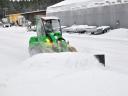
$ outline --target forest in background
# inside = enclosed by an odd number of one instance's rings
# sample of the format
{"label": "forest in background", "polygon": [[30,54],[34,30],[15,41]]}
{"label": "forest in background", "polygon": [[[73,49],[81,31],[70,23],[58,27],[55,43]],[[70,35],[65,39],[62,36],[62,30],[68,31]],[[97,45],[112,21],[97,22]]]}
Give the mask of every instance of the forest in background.
{"label": "forest in background", "polygon": [[21,12],[29,12],[39,10],[46,10],[47,7],[54,4],[63,1],[61,0],[22,0],[18,1],[18,0],[17,1],[11,0],[0,0],[0,16],[1,18],[6,10],[7,13],[16,11]]}

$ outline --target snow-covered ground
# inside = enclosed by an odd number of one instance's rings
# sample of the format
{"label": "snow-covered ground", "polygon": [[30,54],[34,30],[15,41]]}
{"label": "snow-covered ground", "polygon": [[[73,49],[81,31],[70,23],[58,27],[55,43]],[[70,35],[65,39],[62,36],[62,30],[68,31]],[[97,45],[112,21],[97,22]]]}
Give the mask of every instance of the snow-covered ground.
{"label": "snow-covered ground", "polygon": [[[104,68],[96,59],[93,55],[98,53],[100,54],[102,53],[108,56],[116,56],[112,54],[123,54],[128,57],[127,47],[128,49],[127,42],[127,29],[117,29],[110,33],[110,32],[103,35],[98,36],[98,35],[94,36],[75,34],[64,34],[65,38],[70,41],[71,45],[75,46],[79,52],[69,53],[71,52],[57,53],[51,53],[39,54],[29,58],[28,49],[28,41],[30,36],[35,35],[35,32],[27,32],[25,27],[11,27],[9,28],[0,28],[0,66],[0,96],[127,96],[128,94],[128,82],[127,84],[128,78],[128,73],[126,72],[125,74],[120,71],[114,69],[114,68],[111,63],[115,63],[114,59],[108,58],[107,66]],[[122,62],[120,57],[117,56],[118,61],[118,65],[128,62]],[[115,36],[114,32],[119,34]],[[118,52],[116,51],[122,50],[122,52]],[[122,34],[124,35],[122,38]],[[125,60],[127,59],[122,58]]]}

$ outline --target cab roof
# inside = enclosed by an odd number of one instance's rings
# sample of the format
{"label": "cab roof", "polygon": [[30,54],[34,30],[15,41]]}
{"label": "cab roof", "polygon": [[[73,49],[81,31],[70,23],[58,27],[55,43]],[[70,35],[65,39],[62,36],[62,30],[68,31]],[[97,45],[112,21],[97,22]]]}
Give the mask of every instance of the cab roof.
{"label": "cab roof", "polygon": [[44,20],[59,20],[59,18],[57,17],[51,16],[47,16],[49,17],[40,17]]}

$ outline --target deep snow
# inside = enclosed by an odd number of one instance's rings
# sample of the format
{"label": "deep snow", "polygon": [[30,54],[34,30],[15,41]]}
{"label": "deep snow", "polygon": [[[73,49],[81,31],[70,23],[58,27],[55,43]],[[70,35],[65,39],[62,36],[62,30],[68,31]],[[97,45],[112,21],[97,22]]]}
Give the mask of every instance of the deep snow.
{"label": "deep snow", "polygon": [[[112,54],[110,55],[115,56],[111,53],[117,53],[117,51],[124,48],[124,52],[127,48],[127,43],[123,42],[127,40],[127,29],[118,29],[118,33],[119,35],[114,37],[114,31],[117,32],[117,30],[115,30],[110,33],[98,36],[98,35],[94,36],[75,34],[64,34],[65,38],[70,41],[70,44],[76,47],[79,52],[69,53],[71,52],[57,53],[52,53],[39,54],[29,58],[28,49],[28,41],[30,36],[35,35],[35,32],[29,32],[23,27],[11,27],[9,28],[0,28],[0,54],[0,82],[0,96],[52,96],[50,95],[57,96],[86,96],[122,96],[120,95],[127,96],[128,94],[128,82],[127,84],[128,79],[128,75],[120,72],[111,68],[109,63],[105,68],[95,59],[93,55],[97,53]],[[106,43],[106,40],[110,41],[116,38],[123,40],[125,35],[126,39],[122,41],[123,45],[120,45],[120,43],[114,43],[117,41],[112,41],[112,43]],[[116,46],[121,46],[115,50],[113,43]],[[122,38],[122,32],[125,34]],[[110,47],[109,47],[105,44],[110,44]],[[109,40],[108,36],[112,38]],[[101,39],[103,41],[98,43]],[[126,51],[126,56],[128,55]],[[122,62],[119,60],[120,64]],[[107,36],[107,34],[111,34],[109,35]],[[101,46],[98,45],[103,45]]]}

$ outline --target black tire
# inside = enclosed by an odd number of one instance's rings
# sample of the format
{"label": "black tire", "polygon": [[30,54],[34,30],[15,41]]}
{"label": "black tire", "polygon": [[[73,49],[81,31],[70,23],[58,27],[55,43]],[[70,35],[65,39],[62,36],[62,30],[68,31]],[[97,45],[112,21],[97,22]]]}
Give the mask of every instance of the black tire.
{"label": "black tire", "polygon": [[77,52],[76,48],[71,46],[69,47],[68,48],[69,52]]}
{"label": "black tire", "polygon": [[41,51],[39,47],[32,47],[34,48],[29,48],[29,52],[30,56],[31,56],[41,53]]}
{"label": "black tire", "polygon": [[95,32],[92,32],[90,33],[94,35]]}

